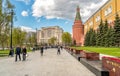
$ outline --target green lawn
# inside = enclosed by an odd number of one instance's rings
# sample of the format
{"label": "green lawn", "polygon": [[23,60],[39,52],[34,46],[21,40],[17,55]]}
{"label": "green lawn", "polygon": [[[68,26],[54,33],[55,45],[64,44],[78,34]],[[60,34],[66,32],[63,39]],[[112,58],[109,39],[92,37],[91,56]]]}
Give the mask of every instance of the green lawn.
{"label": "green lawn", "polygon": [[[3,50],[5,51],[1,50],[0,51],[0,57],[8,56],[9,52],[9,50]],[[31,52],[33,50],[27,50],[27,52]]]}
{"label": "green lawn", "polygon": [[120,57],[120,48],[112,48],[98,47],[73,47],[71,48],[76,48],[76,49],[89,51],[94,52],[105,54],[115,56]]}

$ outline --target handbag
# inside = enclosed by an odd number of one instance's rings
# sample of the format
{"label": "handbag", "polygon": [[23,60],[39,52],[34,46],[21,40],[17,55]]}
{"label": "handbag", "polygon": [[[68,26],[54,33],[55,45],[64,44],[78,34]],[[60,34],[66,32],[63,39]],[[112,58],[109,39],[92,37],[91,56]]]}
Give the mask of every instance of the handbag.
{"label": "handbag", "polygon": [[26,57],[28,57],[28,54],[26,54]]}

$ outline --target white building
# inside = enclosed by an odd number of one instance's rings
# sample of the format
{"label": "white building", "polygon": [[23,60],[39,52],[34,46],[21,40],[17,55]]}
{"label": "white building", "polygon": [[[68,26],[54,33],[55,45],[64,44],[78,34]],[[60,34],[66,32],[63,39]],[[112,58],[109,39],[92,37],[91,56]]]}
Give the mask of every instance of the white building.
{"label": "white building", "polygon": [[43,27],[39,30],[37,32],[37,42],[38,44],[43,43],[48,43],[48,40],[53,37],[54,37],[58,40],[56,40],[56,45],[57,43],[62,44],[62,39],[63,29],[58,26],[51,26],[49,27]]}

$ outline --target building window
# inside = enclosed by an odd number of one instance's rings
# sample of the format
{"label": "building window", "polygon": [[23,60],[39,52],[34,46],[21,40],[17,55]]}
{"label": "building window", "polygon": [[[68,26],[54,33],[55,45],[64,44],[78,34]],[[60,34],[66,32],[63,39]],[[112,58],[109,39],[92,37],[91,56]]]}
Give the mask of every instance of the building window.
{"label": "building window", "polygon": [[92,20],[89,24],[91,27],[93,24]]}
{"label": "building window", "polygon": [[108,14],[112,13],[112,7],[111,5],[108,9]]}
{"label": "building window", "polygon": [[108,14],[112,13],[112,6],[111,6],[105,10],[105,16],[109,15]]}
{"label": "building window", "polygon": [[51,31],[53,30],[47,30],[47,36],[50,37],[51,37]]}
{"label": "building window", "polygon": [[96,18],[96,22],[100,21],[100,16],[97,16]]}
{"label": "building window", "polygon": [[87,30],[88,25],[86,25],[85,28]]}
{"label": "building window", "polygon": [[44,38],[44,32],[42,30],[41,34],[41,38]]}
{"label": "building window", "polygon": [[107,14],[107,10],[105,10],[105,17]]}

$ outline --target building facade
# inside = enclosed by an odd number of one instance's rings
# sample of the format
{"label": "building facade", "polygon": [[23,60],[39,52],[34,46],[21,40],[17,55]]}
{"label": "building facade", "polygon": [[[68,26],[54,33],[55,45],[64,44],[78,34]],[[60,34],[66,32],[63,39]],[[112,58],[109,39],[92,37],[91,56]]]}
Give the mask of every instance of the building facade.
{"label": "building facade", "polygon": [[50,43],[47,41],[51,38],[55,37],[56,39],[55,45],[56,44],[62,44],[62,39],[63,29],[58,26],[53,26],[49,27],[43,27],[39,30],[37,32],[37,43],[39,44],[43,44],[48,43],[46,44]]}
{"label": "building facade", "polygon": [[114,22],[116,14],[118,14],[120,17],[120,3],[119,5],[120,1],[120,0],[108,0],[102,7],[97,10],[98,11],[94,13],[84,24],[84,33],[87,34],[85,33],[91,29],[89,28],[94,28],[92,29],[96,30],[100,27],[99,26],[101,19],[104,23],[106,19],[110,25],[114,25]]}
{"label": "building facade", "polygon": [[77,45],[78,46],[83,46],[84,44],[84,25],[83,25],[81,20],[80,11],[79,7],[77,7],[76,11],[76,15],[73,27],[72,26],[73,34],[73,43]]}

